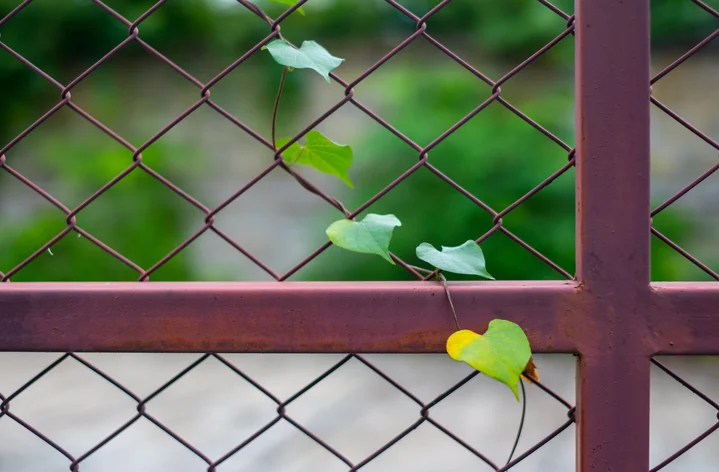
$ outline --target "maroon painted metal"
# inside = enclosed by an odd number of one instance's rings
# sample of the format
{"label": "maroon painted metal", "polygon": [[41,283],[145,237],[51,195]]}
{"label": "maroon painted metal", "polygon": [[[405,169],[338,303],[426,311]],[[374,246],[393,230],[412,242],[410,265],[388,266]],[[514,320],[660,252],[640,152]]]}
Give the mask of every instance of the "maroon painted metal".
{"label": "maroon painted metal", "polygon": [[[359,283],[270,282],[266,283],[132,283],[48,284],[12,283],[3,287],[0,293],[3,309],[0,318],[0,347],[4,350],[98,351],[297,352],[444,352],[445,341],[455,327],[442,285],[430,282],[383,283]],[[576,322],[586,317],[576,311],[576,288],[572,282],[512,282],[499,285],[491,283],[452,284],[451,291],[455,307],[461,314],[463,325],[480,329],[492,319],[499,317],[515,320],[526,328],[536,352],[573,352],[595,335],[593,330],[580,328]]]}
{"label": "maroon painted metal", "polygon": [[[444,353],[444,343],[454,327],[442,286],[432,282],[360,283],[266,282],[254,283],[11,283],[0,288],[0,349],[6,351],[45,351],[282,352],[401,352]],[[520,323],[527,332],[536,353],[578,353],[585,357],[601,355],[608,341],[600,333],[607,319],[595,319],[596,296],[576,282],[504,282],[450,283],[451,298],[465,325],[481,331],[491,319],[499,317]],[[719,316],[715,315],[719,301],[719,287],[712,282],[654,284],[631,307],[640,330],[636,345],[639,355],[672,354],[719,355]]]}
{"label": "maroon painted metal", "polygon": [[[649,204],[649,108],[651,103],[718,151],[719,144],[651,94],[650,84],[656,83],[719,35],[719,29],[650,80],[649,71],[649,0],[576,0],[576,18],[546,0],[537,0],[567,23],[553,40],[495,81],[430,35],[428,20],[452,2],[444,0],[421,18],[394,0],[385,1],[416,25],[415,31],[352,82],[331,73],[331,78],[345,88],[345,96],[279,149],[209,98],[211,88],[274,38],[284,38],[279,25],[303,0],[275,20],[247,0],[237,2],[268,23],[268,36],[204,84],[141,39],[142,23],[167,1],[159,1],[134,21],[125,18],[99,0],[92,1],[127,27],[128,37],[68,84],[62,84],[0,40],[0,48],[59,90],[59,102],[0,150],[0,168],[54,205],[64,216],[67,226],[20,264],[0,274],[0,281],[7,282],[60,239],[75,231],[137,272],[138,283],[0,283],[0,351],[69,351],[18,390],[0,398],[0,417],[16,421],[66,457],[72,470],[140,418],[146,418],[207,463],[210,472],[277,423],[284,420],[322,446],[352,471],[361,469],[424,422],[436,427],[494,470],[509,470],[577,420],[577,467],[580,472],[646,472],[649,468],[649,368],[653,364],[719,411],[717,403],[651,357],[657,354],[719,354],[719,283],[649,283],[649,241],[652,233],[715,279],[719,275],[651,225],[651,219],[719,169],[716,165],[651,212]],[[449,290],[464,327],[480,331],[495,317],[517,321],[527,332],[534,351],[573,353],[579,357],[578,402],[576,409],[541,383],[536,386],[567,408],[568,418],[561,426],[506,465],[496,464],[431,417],[430,410],[477,374],[472,374],[430,402],[425,404],[359,354],[374,352],[439,353],[454,326],[443,287],[395,257],[415,281],[399,283],[148,283],[152,274],[205,232],[212,231],[280,282],[288,279],[330,246],[326,243],[284,274],[278,274],[214,225],[215,216],[273,170],[279,167],[346,217],[354,218],[423,166],[492,217],[493,228],[476,238],[479,243],[499,231],[554,270],[563,281],[451,283]],[[428,152],[492,103],[502,105],[567,153],[567,163],[505,209],[492,208],[431,164]],[[411,140],[360,101],[354,88],[420,36],[492,89],[476,108],[424,147]],[[417,152],[417,162],[371,199],[352,211],[282,163],[281,152],[343,106],[354,106]],[[418,420],[361,462],[354,463],[288,415],[286,407],[352,358],[358,360],[417,404]],[[209,458],[150,414],[148,402],[212,355],[275,402],[278,416],[220,458]],[[261,173],[214,208],[208,207],[143,162],[142,151],[202,106],[211,108],[276,154]],[[199,89],[199,99],[147,141],[135,146],[71,101],[71,90],[127,45],[135,42]],[[64,106],[72,110],[133,153],[128,167],[75,208],[70,208],[10,165],[13,147]],[[10,403],[41,377],[70,358],[80,362],[137,402],[137,414],[87,452],[75,457],[13,412]],[[205,214],[193,235],[150,267],[141,267],[80,227],[83,210],[132,172],[145,172]],[[220,355],[205,354],[148,397],[141,398],[75,353],[84,351],[207,352],[351,352],[348,356],[289,398],[279,399]],[[577,150],[503,98],[501,87],[545,52],[574,35],[576,40]],[[575,165],[577,169],[577,276],[547,258],[504,226],[503,218]],[[719,422],[651,470],[658,471],[719,428]],[[1,27],[32,2],[26,0],[0,20]],[[690,0],[718,20],[719,12],[699,0]]]}
{"label": "maroon painted metal", "polygon": [[646,323],[644,300],[649,284],[650,207],[649,202],[649,1],[598,0],[592,1],[576,0],[576,60],[577,184],[578,215],[577,236],[577,276],[590,301],[587,322],[596,328],[592,348],[581,345],[577,391],[578,432],[576,446],[579,471],[604,471],[643,472],[649,470],[649,415],[650,365],[645,345],[649,327]]}

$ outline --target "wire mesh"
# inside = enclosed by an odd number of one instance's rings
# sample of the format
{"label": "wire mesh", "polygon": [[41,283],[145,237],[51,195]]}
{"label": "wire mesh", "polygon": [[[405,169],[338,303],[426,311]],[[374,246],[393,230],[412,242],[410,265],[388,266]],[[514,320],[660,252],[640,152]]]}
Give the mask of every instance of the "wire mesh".
{"label": "wire mesh", "polygon": [[[719,143],[694,125],[652,94],[650,101],[655,107],[715,150],[719,151]],[[709,45],[719,34],[719,28],[710,34],[677,58],[670,64],[662,69],[651,78],[649,85],[653,86]],[[652,225],[651,231],[655,238],[670,247],[684,258],[715,280],[719,280],[719,275],[711,268]],[[714,174],[719,165],[714,165],[653,209],[651,213],[652,219],[664,211]],[[710,435],[719,428],[719,423],[716,423],[651,469],[651,472],[659,471],[670,465]],[[652,364],[676,381],[703,401],[719,412],[717,403],[694,386],[688,381],[670,369],[656,358],[651,358]],[[719,21],[719,10],[700,0],[687,0],[713,18]]]}
{"label": "wire mesh", "polygon": [[[432,410],[478,375],[476,371],[466,376],[428,402],[422,400],[362,355],[353,354],[345,356],[313,380],[287,398],[281,399],[221,354],[206,354],[199,357],[176,375],[147,395],[140,396],[80,355],[68,353],[61,356],[24,384],[6,397],[1,394],[0,418],[6,417],[29,431],[66,458],[72,471],[80,470],[82,463],[142,418],[149,421],[171,438],[207,464],[207,471],[213,471],[256,440],[280,422],[286,422],[344,464],[350,471],[362,469],[423,424],[431,425],[470,453],[489,470],[509,470],[527,458],[573,424],[575,408],[551,389],[537,381],[535,386],[566,410],[568,418],[559,426],[526,450],[520,451],[508,464],[496,464],[479,448],[470,444],[431,415]],[[362,460],[353,462],[341,451],[330,445],[327,438],[322,438],[288,413],[288,407],[346,364],[353,358],[414,404],[417,411],[417,419]],[[219,457],[210,457],[151,413],[152,409],[151,401],[170,388],[209,358],[215,359],[269,399],[276,407],[276,416]],[[60,444],[13,412],[11,406],[22,394],[63,363],[71,359],[75,360],[129,397],[136,405],[136,413],[128,418],[124,423],[82,454],[74,455]]]}
{"label": "wire mesh", "polygon": [[[708,134],[699,129],[675,111],[668,105],[652,95],[651,102],[654,106],[690,132],[696,137],[702,140],[716,151],[719,151],[719,143]],[[684,63],[710,44],[719,34],[719,20],[716,22],[717,29],[683,54],[651,78],[650,84],[653,86]],[[719,280],[719,274],[713,269],[693,255],[654,226],[652,226],[651,232],[657,239],[671,248],[696,267],[715,280]],[[718,163],[703,173],[652,210],[651,217],[655,217],[668,208],[714,174],[719,167]],[[719,19],[719,10],[700,0],[686,0],[691,2],[715,19]]]}
{"label": "wire mesh", "polygon": [[[452,2],[445,0],[422,16],[416,15],[394,0],[387,0],[388,4],[416,25],[415,31],[352,81],[346,81],[334,73],[330,74],[332,80],[344,87],[344,97],[314,120],[277,150],[272,143],[210,98],[211,88],[274,39],[289,40],[280,31],[280,24],[305,1],[300,2],[274,20],[250,1],[238,0],[239,4],[266,22],[268,26],[267,36],[207,82],[200,81],[141,38],[140,31],[143,22],[167,2],[159,1],[133,21],[124,17],[99,0],[92,2],[127,27],[129,35],[102,58],[65,85],[59,82],[5,43],[0,42],[1,48],[59,90],[60,100],[31,125],[0,149],[0,168],[44,198],[64,214],[66,227],[18,265],[0,274],[1,281],[7,282],[60,240],[72,232],[77,233],[137,272],[139,281],[148,281],[151,275],[206,232],[213,232],[278,281],[286,280],[330,246],[328,241],[285,273],[279,274],[213,224],[216,216],[274,170],[279,168],[291,175],[303,188],[321,198],[347,218],[353,219],[419,169],[425,167],[492,217],[493,227],[476,239],[479,243],[494,233],[501,232],[553,269],[561,278],[572,279],[570,273],[543,255],[504,226],[503,218],[574,166],[574,149],[521,111],[501,95],[501,87],[530,64],[573,33],[573,17],[544,0],[539,1],[566,22],[566,29],[550,42],[498,79],[494,81],[429,34],[428,20]],[[567,409],[568,419],[558,428],[505,465],[494,463],[479,450],[456,435],[430,415],[432,409],[478,374],[473,373],[428,403],[424,402],[359,354],[350,354],[289,398],[281,400],[219,354],[205,354],[148,396],[140,397],[77,354],[68,352],[14,392],[6,396],[1,395],[0,418],[5,417],[24,427],[66,458],[72,471],[78,471],[83,462],[141,418],[147,419],[206,463],[211,472],[281,421],[289,423],[342,462],[352,471],[363,468],[423,423],[432,425],[467,450],[488,467],[498,471],[512,468],[574,423],[574,407],[540,382],[535,384]],[[568,162],[530,191],[504,209],[495,210],[435,167],[429,160],[429,152],[493,102],[501,104],[567,153]],[[492,89],[491,94],[469,113],[425,146],[417,144],[360,101],[355,92],[356,87],[420,36]],[[282,152],[347,104],[351,104],[417,152],[418,161],[358,208],[350,209],[286,165],[282,159]],[[399,434],[361,461],[353,462],[289,415],[285,409],[353,357],[417,405],[419,417]],[[214,208],[208,207],[143,161],[143,151],[201,107],[209,107],[275,154],[274,159],[256,176]],[[276,417],[220,457],[209,457],[151,414],[146,404],[211,356],[221,362],[276,404]],[[138,44],[198,89],[200,98],[141,145],[135,146],[72,101],[72,90],[132,42]],[[144,172],[164,185],[204,214],[204,223],[192,235],[149,268],[143,268],[80,226],[82,212],[102,195],[133,172]],[[40,186],[11,166],[7,157],[17,145],[62,108],[69,108],[132,153],[132,162],[122,171],[74,208],[68,207]],[[137,413],[124,424],[81,455],[73,455],[52,439],[12,412],[11,405],[24,391],[68,359],[74,359],[137,402]],[[25,0],[0,21],[0,28],[31,3]],[[415,278],[422,279],[426,277],[393,254],[393,259]]]}
{"label": "wire mesh", "polygon": [[[568,171],[575,163],[573,147],[556,136],[503,97],[501,87],[528,66],[573,33],[573,17],[545,0],[538,2],[566,22],[566,28],[552,40],[495,81],[473,66],[428,33],[428,21],[452,2],[444,0],[422,16],[416,15],[396,1],[388,0],[387,4],[416,25],[415,31],[350,83],[332,72],[329,77],[344,88],[344,97],[307,125],[278,149],[268,140],[214,101],[210,96],[211,88],[276,38],[290,41],[280,31],[281,23],[305,2],[300,2],[274,20],[250,1],[238,0],[239,4],[266,22],[268,27],[268,35],[206,83],[200,81],[140,37],[140,25],[167,2],[159,1],[132,22],[101,1],[92,0],[94,4],[128,28],[128,36],[100,59],[68,83],[63,85],[2,41],[0,47],[60,91],[60,101],[22,132],[0,149],[0,168],[44,198],[64,214],[66,227],[17,265],[0,274],[0,281],[7,281],[70,233],[77,233],[136,272],[140,281],[147,281],[154,273],[205,233],[214,233],[277,281],[286,280],[329,248],[332,243],[326,242],[284,273],[278,273],[215,224],[216,216],[276,169],[281,169],[289,174],[306,190],[318,196],[349,219],[355,218],[421,168],[425,168],[468,199],[492,218],[492,227],[475,239],[479,243],[496,233],[502,233],[554,271],[561,278],[572,280],[572,273],[551,260],[503,225],[503,218]],[[503,209],[494,209],[438,169],[429,159],[429,152],[495,101],[543,135],[567,154],[567,163],[524,195]],[[354,89],[418,38],[423,38],[454,62],[491,88],[491,94],[469,113],[425,146],[417,144],[360,101]],[[347,104],[351,104],[402,141],[417,154],[418,160],[379,192],[355,209],[348,209],[337,199],[326,193],[284,163],[281,153]],[[218,205],[210,208],[143,161],[143,152],[201,107],[209,107],[275,154],[274,159],[257,175]],[[131,43],[135,43],[166,64],[200,91],[200,98],[141,145],[135,146],[72,101],[72,90]],[[132,153],[132,162],[122,171],[74,208],[68,207],[39,185],[10,165],[7,157],[18,143],[63,108],[69,108]],[[143,172],[162,184],[204,214],[204,221],[193,234],[150,267],[142,267],[83,228],[78,219],[86,208],[133,172]],[[427,278],[409,264],[392,254],[393,260],[406,270],[410,276],[420,279]],[[0,21],[0,28],[31,3],[23,2]]]}

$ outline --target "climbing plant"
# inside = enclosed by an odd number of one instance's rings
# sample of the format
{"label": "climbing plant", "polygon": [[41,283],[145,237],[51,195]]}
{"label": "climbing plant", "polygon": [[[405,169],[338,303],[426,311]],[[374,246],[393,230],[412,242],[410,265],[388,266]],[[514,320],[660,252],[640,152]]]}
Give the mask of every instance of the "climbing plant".
{"label": "climbing plant", "polygon": [[[526,409],[526,397],[522,378],[537,381],[537,376],[528,339],[522,328],[511,321],[499,319],[492,320],[484,334],[461,328],[444,272],[494,279],[487,270],[483,251],[475,240],[468,240],[462,244],[454,247],[442,246],[439,251],[431,243],[423,242],[416,247],[416,256],[432,268],[413,267],[442,283],[453,315],[456,331],[447,339],[446,350],[451,358],[467,364],[478,371],[507,385],[519,402],[519,385],[522,389],[522,414],[516,440],[509,457],[510,462],[521,435]],[[349,186],[353,186],[349,173],[354,158],[351,146],[338,144],[314,129],[304,134],[304,145],[298,142],[301,137],[276,139],[277,116],[287,74],[297,69],[312,69],[330,83],[330,73],[345,61],[336,57],[315,41],[305,40],[298,49],[280,36],[263,47],[283,69],[272,117],[272,142],[277,156],[289,170],[294,165],[310,166],[321,172],[335,176]],[[391,238],[395,229],[403,225],[396,215],[368,214],[359,222],[343,207],[346,218],[333,222],[326,230],[327,237],[334,245],[350,251],[380,256],[392,265],[396,259],[390,251]],[[299,0],[271,0],[294,7]],[[297,6],[295,9],[304,16],[305,12]]]}

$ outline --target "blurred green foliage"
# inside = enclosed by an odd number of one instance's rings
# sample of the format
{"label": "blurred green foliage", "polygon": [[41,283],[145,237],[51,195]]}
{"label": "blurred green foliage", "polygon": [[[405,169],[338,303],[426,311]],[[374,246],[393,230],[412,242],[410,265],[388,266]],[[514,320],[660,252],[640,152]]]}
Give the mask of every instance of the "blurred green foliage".
{"label": "blurred green foliage", "polygon": [[[493,104],[430,152],[430,163],[499,212],[567,163],[567,153],[499,104]],[[89,0],[36,0],[0,29],[3,42],[65,85],[127,37],[128,28]],[[80,225],[143,268],[149,268],[189,236],[187,219],[201,214],[149,176],[135,171],[80,214]],[[430,20],[432,35],[463,53],[470,51],[502,74],[563,31],[565,21],[534,0],[455,1]],[[198,78],[207,80],[267,35],[267,24],[234,2],[219,0],[181,0],[165,4],[140,25],[141,38],[181,65],[201,58],[212,66],[198,67]],[[420,64],[380,69],[383,117],[419,144],[427,144],[488,96],[488,89],[456,65],[431,67]],[[373,212],[396,214],[404,224],[395,234],[392,250],[415,264],[414,247],[422,241],[452,246],[485,233],[494,225],[490,215],[425,169],[421,169],[371,208]],[[32,136],[7,154],[7,162],[40,183],[59,182],[72,193],[70,207],[78,204],[132,163],[132,153],[100,132],[71,136],[54,117],[53,127],[39,138]],[[283,32],[297,41],[313,38],[322,44],[346,44],[375,51],[378,58],[414,31],[415,24],[380,0],[355,2],[309,0],[304,18],[296,13],[282,23]],[[507,228],[570,273],[574,272],[574,169],[511,212],[503,220]],[[539,66],[503,86],[514,105],[573,147],[571,36],[564,46],[550,52]],[[9,271],[65,228],[65,215],[20,185],[8,174],[0,171],[0,270]],[[12,280],[133,280],[137,273],[87,240],[72,233],[20,272]],[[61,92],[5,51],[0,51],[0,142],[5,144],[58,102]],[[687,0],[653,1],[653,35],[656,47],[678,47],[697,43],[714,25],[711,17]],[[365,180],[387,183],[417,161],[416,152],[384,129],[373,128],[355,149]],[[299,279],[406,279],[408,274],[377,259],[331,250],[297,274]],[[499,232],[483,243],[490,273],[499,279],[556,279],[562,276]],[[191,185],[190,172],[184,172],[176,156],[196,151],[160,140],[149,149],[154,166],[166,169],[179,186]],[[93,81],[90,93],[105,112],[121,121],[135,120],[123,110],[122,89],[110,82]],[[278,68],[268,59],[247,64],[268,80],[258,83],[252,92],[271,105],[278,78]],[[196,268],[189,258],[177,258],[161,269],[154,280],[186,280],[196,278]],[[144,0],[106,1],[126,18],[135,19],[155,2]],[[679,243],[692,231],[691,220],[673,216],[663,221]],[[289,81],[284,101],[286,113],[297,113],[298,99],[305,91],[301,82]],[[350,209],[359,206],[382,187],[359,187],[343,201]],[[665,280],[681,277],[681,261],[670,262],[654,269],[653,278]],[[148,53],[137,47],[120,59],[128,74],[144,73],[133,65]],[[429,0],[408,0],[402,3],[420,17],[437,3]],[[259,0],[255,2],[275,17],[284,6]],[[16,215],[23,198],[33,202],[31,217]],[[17,0],[0,0],[0,17],[18,5]],[[664,258],[669,249],[653,244],[654,257]],[[572,0],[557,0],[555,5],[571,13]],[[33,155],[31,163],[20,162],[17,156]]]}

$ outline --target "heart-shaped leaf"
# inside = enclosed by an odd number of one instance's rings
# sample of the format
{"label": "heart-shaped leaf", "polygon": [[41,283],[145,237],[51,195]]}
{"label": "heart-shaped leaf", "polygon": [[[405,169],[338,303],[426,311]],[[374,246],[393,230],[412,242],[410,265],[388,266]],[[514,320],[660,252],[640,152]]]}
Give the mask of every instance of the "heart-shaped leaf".
{"label": "heart-shaped leaf", "polygon": [[480,247],[473,240],[468,240],[462,245],[455,247],[446,247],[442,246],[442,250],[438,251],[430,243],[422,243],[416,249],[416,254],[418,258],[430,264],[436,268],[453,273],[469,275],[477,275],[494,280],[494,278],[487,272],[483,253]]}
{"label": "heart-shaped leaf", "polygon": [[322,76],[328,83],[330,82],[329,73],[341,64],[345,60],[333,56],[325,49],[317,43],[313,41],[304,41],[299,49],[293,47],[283,40],[274,40],[265,46],[272,56],[275,61],[281,65],[297,69],[310,69],[314,70]]}
{"label": "heart-shaped leaf", "polygon": [[[353,185],[349,178],[348,172],[353,160],[353,152],[350,146],[334,143],[319,132],[313,130],[306,134],[304,145],[294,143],[282,153],[284,161],[289,165],[296,164],[308,165],[321,172],[337,176],[352,189]],[[289,141],[286,137],[277,141],[277,146],[281,147]]]}
{"label": "heart-shaped leaf", "polygon": [[531,359],[531,352],[529,342],[522,328],[515,323],[505,320],[495,319],[490,322],[487,330],[483,336],[469,330],[461,330],[454,333],[447,340],[446,347],[448,354],[455,360],[464,362],[479,371],[509,386],[519,401],[518,385],[519,379]]}
{"label": "heart-shaped leaf", "polygon": [[340,247],[355,252],[379,255],[392,264],[395,264],[389,255],[389,245],[394,227],[401,226],[401,222],[393,215],[386,215],[368,214],[362,221],[358,222],[345,219],[334,222],[327,228],[326,232],[331,242]]}
{"label": "heart-shaped leaf", "polygon": [[[275,3],[283,4],[289,6],[293,6],[299,1],[297,0],[269,0],[270,2]],[[305,14],[304,9],[300,6],[296,11],[300,13],[303,17]]]}

